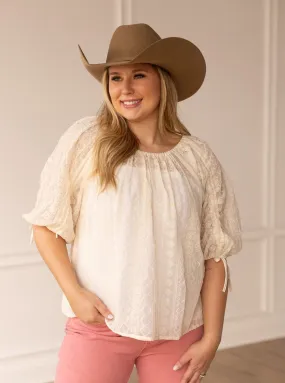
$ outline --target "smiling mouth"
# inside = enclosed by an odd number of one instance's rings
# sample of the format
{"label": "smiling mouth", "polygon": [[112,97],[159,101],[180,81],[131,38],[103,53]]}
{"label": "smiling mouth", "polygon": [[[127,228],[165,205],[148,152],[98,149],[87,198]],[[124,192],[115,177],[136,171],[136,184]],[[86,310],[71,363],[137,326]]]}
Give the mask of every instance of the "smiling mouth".
{"label": "smiling mouth", "polygon": [[142,99],[135,99],[137,100],[132,100],[120,101],[123,106],[127,108],[132,108],[137,106],[141,103]]}

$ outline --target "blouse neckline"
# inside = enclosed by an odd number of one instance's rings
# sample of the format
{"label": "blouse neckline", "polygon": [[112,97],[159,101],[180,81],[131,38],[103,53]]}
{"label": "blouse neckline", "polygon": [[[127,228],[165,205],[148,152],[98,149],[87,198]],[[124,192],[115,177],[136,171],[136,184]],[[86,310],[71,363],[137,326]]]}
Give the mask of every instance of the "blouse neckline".
{"label": "blouse neckline", "polygon": [[156,157],[167,156],[174,153],[179,150],[180,147],[185,139],[186,135],[182,135],[181,138],[177,144],[170,149],[166,151],[160,152],[149,152],[138,149],[136,151],[148,157]]}

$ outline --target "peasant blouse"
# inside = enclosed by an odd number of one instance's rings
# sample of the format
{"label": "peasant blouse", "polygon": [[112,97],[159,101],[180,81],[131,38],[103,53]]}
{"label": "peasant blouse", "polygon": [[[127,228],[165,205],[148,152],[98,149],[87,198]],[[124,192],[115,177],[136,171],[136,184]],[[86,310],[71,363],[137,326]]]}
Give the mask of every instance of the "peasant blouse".
{"label": "peasant blouse", "polygon": [[[203,314],[200,294],[205,270],[205,260],[212,259],[223,262],[225,270],[224,293],[230,280],[230,275],[227,257],[241,251],[241,227],[239,213],[233,187],[221,164],[207,143],[199,137],[184,135],[172,149],[164,152],[152,153],[138,150],[116,169],[117,190],[110,188],[99,194],[99,185],[97,177],[89,177],[92,166],[92,150],[98,129],[95,116],[81,118],[70,126],[61,137],[45,165],[40,176],[40,184],[35,205],[31,212],[22,216],[28,223],[46,227],[71,245],[70,259],[81,285],[101,298],[114,315],[113,321],[106,320],[106,325],[117,334],[143,340],[178,339],[187,332],[203,324]],[[62,311],[68,318],[75,315],[64,293],[62,299]]]}

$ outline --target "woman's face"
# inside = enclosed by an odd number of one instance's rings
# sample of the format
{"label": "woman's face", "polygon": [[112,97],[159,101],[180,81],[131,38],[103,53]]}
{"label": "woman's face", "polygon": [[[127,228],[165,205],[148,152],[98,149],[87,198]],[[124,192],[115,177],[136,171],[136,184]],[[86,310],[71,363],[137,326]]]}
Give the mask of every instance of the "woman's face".
{"label": "woman's face", "polygon": [[158,72],[149,64],[131,64],[133,65],[119,66],[113,66],[109,68],[109,92],[112,103],[116,111],[130,122],[140,122],[152,116],[156,117],[160,100],[160,78]]}

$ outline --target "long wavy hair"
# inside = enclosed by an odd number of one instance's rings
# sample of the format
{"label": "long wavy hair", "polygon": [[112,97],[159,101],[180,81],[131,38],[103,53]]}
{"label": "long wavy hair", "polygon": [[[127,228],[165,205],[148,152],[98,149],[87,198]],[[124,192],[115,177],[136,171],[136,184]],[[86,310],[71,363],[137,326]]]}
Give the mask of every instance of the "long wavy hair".
{"label": "long wavy hair", "polygon": [[[115,172],[116,168],[136,152],[139,148],[139,140],[128,126],[127,121],[124,117],[118,114],[114,108],[109,93],[109,74],[107,68],[104,73],[102,81],[104,97],[104,101],[97,114],[96,124],[98,128],[95,142],[93,150],[93,169],[91,173],[91,177],[97,176],[99,179],[99,184],[102,192],[109,186],[113,187],[117,190],[117,185],[115,177]],[[161,89],[158,122],[158,129],[161,134],[171,133],[179,136],[186,135],[191,135],[179,118],[177,114],[177,107],[178,101],[176,87],[169,73],[160,67],[153,65],[160,77]]]}

